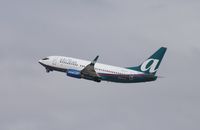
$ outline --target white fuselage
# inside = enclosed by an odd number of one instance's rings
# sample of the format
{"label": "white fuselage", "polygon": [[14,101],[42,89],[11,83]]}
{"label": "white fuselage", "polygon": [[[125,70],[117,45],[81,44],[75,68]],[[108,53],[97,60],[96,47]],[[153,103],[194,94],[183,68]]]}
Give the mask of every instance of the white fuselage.
{"label": "white fuselage", "polygon": [[[89,64],[91,63],[91,61],[83,60],[69,57],[59,56],[50,56],[48,61],[42,60],[40,60],[41,63],[48,66],[58,68],[56,69],[60,69],[64,71],[68,69],[72,69],[80,71],[84,68]],[[104,74],[108,74],[117,75],[121,74],[122,75],[129,75],[142,74],[144,73],[140,72],[124,68],[120,67],[113,66],[99,63],[96,63],[95,66],[95,70],[99,75],[99,73]]]}

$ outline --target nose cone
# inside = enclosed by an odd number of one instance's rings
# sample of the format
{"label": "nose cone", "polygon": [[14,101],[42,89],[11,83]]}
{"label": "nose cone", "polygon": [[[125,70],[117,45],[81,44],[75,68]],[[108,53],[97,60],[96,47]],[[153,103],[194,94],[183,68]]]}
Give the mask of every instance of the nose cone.
{"label": "nose cone", "polygon": [[50,64],[51,62],[50,63],[50,58],[48,57],[41,59],[37,62],[40,62],[38,63],[44,66]]}
{"label": "nose cone", "polygon": [[42,60],[39,60],[38,63],[42,65]]}

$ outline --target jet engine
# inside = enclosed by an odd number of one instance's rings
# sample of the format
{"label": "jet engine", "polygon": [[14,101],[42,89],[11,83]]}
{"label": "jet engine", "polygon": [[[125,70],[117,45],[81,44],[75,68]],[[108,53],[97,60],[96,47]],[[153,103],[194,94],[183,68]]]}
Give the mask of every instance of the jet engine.
{"label": "jet engine", "polygon": [[66,73],[67,75],[68,76],[76,78],[80,78],[79,79],[81,78],[81,74],[80,71],[72,69],[68,69]]}

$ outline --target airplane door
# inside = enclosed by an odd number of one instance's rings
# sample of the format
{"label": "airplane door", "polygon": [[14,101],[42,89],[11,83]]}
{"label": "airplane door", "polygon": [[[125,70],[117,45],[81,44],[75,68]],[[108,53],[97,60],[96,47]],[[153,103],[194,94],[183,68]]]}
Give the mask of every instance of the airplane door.
{"label": "airplane door", "polygon": [[53,58],[52,65],[56,66],[57,62],[57,58],[55,58],[54,60]]}

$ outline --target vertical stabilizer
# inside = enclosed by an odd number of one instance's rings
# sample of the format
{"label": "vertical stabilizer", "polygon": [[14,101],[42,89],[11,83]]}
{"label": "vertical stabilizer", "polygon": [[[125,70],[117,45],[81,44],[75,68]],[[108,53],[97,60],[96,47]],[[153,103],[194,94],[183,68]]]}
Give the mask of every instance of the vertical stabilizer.
{"label": "vertical stabilizer", "polygon": [[128,69],[130,69],[140,71],[146,73],[144,74],[148,74],[155,75],[159,67],[162,60],[167,49],[166,47],[162,47],[158,50],[151,56],[145,61],[140,65],[135,67],[128,67]]}

